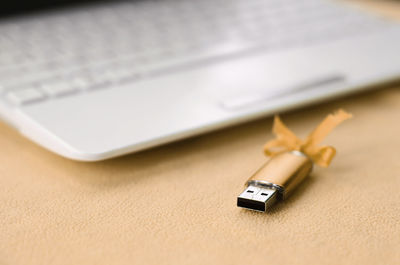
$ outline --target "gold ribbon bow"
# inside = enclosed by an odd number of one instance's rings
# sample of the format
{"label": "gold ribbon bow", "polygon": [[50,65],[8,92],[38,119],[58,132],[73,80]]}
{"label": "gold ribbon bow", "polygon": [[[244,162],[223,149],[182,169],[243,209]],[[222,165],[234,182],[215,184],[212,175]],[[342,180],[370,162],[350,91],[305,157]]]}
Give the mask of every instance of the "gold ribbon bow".
{"label": "gold ribbon bow", "polygon": [[352,115],[341,109],[327,116],[308,136],[304,141],[300,139],[280,120],[279,116],[275,116],[273,128],[273,132],[276,136],[276,138],[267,142],[264,147],[265,154],[269,156],[274,156],[283,152],[296,150],[302,152],[312,159],[314,163],[322,167],[328,167],[336,153],[336,149],[331,146],[317,146],[334,128],[344,121],[352,117]]}

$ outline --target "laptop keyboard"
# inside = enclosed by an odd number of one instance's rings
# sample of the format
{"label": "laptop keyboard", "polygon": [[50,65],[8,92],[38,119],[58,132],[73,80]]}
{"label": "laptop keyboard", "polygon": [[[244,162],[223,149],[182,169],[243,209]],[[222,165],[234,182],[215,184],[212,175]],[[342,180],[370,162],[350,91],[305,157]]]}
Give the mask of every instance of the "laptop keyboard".
{"label": "laptop keyboard", "polygon": [[225,60],[242,54],[261,50],[265,52],[307,46],[370,33],[381,28],[384,21],[372,18],[347,7],[340,7],[327,1],[309,0],[207,0],[197,1],[175,0],[149,1],[128,1],[76,8],[4,20],[0,22],[0,95],[16,105],[40,102],[59,97],[70,96],[92,90],[111,88],[124,83],[130,83],[160,75]]}

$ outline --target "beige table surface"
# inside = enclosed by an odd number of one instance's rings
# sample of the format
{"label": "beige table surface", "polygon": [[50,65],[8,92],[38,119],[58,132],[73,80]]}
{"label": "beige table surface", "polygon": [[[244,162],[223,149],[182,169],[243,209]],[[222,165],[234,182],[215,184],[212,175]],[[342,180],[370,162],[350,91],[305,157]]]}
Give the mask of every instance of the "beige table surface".
{"label": "beige table surface", "polygon": [[241,192],[245,179],[266,160],[261,151],[263,143],[272,137],[270,132],[272,119],[268,118],[124,157],[97,163],[83,163],[66,160],[42,149],[24,138],[4,124],[0,124],[0,264],[253,264],[400,264],[400,85],[390,85],[385,88],[283,114],[282,118],[294,131],[303,136],[319,122],[330,111],[342,107],[353,113],[355,118],[342,125],[325,141],[337,147],[338,155],[329,169],[316,169],[309,179],[286,201],[278,205],[267,215],[236,208],[236,196]]}

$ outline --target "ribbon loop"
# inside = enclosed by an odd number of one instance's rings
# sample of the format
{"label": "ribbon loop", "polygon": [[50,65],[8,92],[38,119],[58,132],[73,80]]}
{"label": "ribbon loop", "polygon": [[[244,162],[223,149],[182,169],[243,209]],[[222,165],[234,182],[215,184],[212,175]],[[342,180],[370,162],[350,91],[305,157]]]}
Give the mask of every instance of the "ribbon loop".
{"label": "ribbon loop", "polygon": [[300,139],[280,120],[279,116],[275,116],[273,128],[273,132],[276,136],[276,138],[267,142],[264,147],[264,153],[269,156],[274,156],[282,152],[296,150],[302,152],[311,158],[314,163],[322,167],[328,167],[337,152],[333,146],[317,146],[334,128],[344,121],[352,117],[352,115],[341,109],[332,114],[330,114],[313,130],[305,140]]}

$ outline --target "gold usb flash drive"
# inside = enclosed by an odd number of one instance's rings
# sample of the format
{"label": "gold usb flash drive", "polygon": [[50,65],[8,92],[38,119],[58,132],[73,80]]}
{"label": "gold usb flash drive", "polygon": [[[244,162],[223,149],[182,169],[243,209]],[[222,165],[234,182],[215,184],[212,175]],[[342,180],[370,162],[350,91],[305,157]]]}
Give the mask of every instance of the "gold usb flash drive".
{"label": "gold usb flash drive", "polygon": [[289,151],[277,155],[273,157],[248,179],[246,183],[246,189],[237,197],[237,206],[249,209],[263,212],[278,200],[281,200],[288,196],[297,186],[300,183],[308,176],[312,169],[313,163],[310,158],[298,151]]}
{"label": "gold usb flash drive", "polygon": [[264,153],[268,156],[272,158],[265,164],[254,174],[247,180],[245,189],[237,198],[237,206],[257,211],[265,212],[268,208],[278,200],[282,200],[290,194],[310,173],[314,164],[324,167],[328,167],[336,153],[336,149],[331,146],[318,146],[329,132],[342,122],[353,116],[341,109],[327,116],[304,140],[300,139],[291,131],[285,125],[278,116],[275,116],[273,128],[273,132],[277,137],[267,142],[264,147]]}

